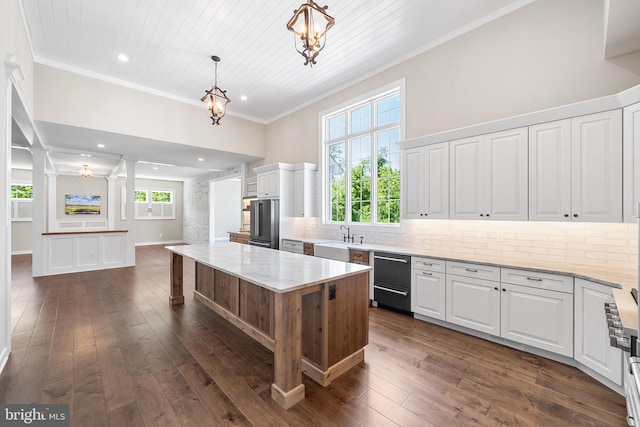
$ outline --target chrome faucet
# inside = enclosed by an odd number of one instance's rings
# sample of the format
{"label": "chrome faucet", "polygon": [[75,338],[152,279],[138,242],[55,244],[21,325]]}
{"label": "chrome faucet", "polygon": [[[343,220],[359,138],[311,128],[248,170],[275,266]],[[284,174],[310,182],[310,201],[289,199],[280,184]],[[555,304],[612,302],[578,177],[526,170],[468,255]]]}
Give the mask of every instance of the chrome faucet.
{"label": "chrome faucet", "polygon": [[355,236],[350,234],[350,228],[344,225],[340,225],[340,230],[346,229],[347,230],[347,234],[342,233],[343,237],[343,242],[349,242],[354,243],[354,240]]}

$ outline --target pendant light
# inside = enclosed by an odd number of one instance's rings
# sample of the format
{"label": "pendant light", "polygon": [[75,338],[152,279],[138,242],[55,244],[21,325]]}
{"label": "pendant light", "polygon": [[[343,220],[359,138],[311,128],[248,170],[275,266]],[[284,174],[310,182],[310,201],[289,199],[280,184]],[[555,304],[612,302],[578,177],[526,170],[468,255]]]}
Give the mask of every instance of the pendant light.
{"label": "pendant light", "polygon": [[212,120],[212,125],[218,125],[221,118],[225,115],[227,103],[231,102],[227,96],[225,91],[219,88],[217,84],[217,66],[220,59],[218,56],[211,56],[212,61],[215,63],[215,73],[214,86],[209,90],[205,90],[205,95],[200,99],[207,104],[207,109]]}
{"label": "pendant light", "polygon": [[309,64],[312,66],[316,64],[315,58],[324,47],[326,40],[326,34],[335,22],[334,18],[330,16],[326,13],[328,6],[321,7],[312,0],[308,1],[295,10],[293,16],[287,24],[287,28],[294,33],[294,43],[296,50],[306,59],[304,66]]}
{"label": "pendant light", "polygon": [[85,164],[84,166],[83,164],[83,168],[80,172],[80,175],[83,177],[90,177],[92,176],[92,172],[89,168],[89,166]]}

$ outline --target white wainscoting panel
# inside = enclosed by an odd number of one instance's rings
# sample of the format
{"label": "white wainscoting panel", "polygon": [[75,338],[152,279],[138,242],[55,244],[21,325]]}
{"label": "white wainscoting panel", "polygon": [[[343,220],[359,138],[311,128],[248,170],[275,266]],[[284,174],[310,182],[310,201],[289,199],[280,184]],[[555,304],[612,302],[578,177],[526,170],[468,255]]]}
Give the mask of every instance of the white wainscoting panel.
{"label": "white wainscoting panel", "polygon": [[110,232],[108,233],[77,233],[45,235],[46,262],[44,275],[49,275],[105,269],[127,266],[126,259],[126,244],[127,232]]}

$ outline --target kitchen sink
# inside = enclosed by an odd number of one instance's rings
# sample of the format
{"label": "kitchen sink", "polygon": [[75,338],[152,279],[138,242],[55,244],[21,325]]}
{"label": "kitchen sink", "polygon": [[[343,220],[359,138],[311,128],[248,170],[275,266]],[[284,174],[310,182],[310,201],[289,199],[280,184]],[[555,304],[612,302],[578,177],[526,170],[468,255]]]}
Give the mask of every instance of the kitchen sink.
{"label": "kitchen sink", "polygon": [[341,242],[323,242],[314,244],[314,256],[347,262],[349,262],[349,247],[355,245],[351,243]]}

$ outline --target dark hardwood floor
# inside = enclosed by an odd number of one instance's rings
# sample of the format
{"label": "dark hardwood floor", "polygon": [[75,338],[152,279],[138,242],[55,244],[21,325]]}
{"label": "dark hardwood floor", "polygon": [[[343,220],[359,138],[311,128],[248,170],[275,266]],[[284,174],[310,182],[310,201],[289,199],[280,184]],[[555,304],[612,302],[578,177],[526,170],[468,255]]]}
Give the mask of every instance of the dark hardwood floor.
{"label": "dark hardwood floor", "polygon": [[69,403],[72,426],[148,426],[269,425],[279,426],[332,425],[400,426],[507,425],[556,426],[566,425],[625,426],[624,399],[574,368],[374,307],[370,311],[370,343],[366,348],[365,363],[349,371],[325,389],[305,377],[306,399],[286,412],[270,399],[273,357],[271,353],[192,298],[194,263],[185,261],[185,305],[169,307],[169,253],[160,246],[137,248],[135,267],[32,279],[30,255],[13,256],[12,268],[12,354],[0,378],[0,403]]}

